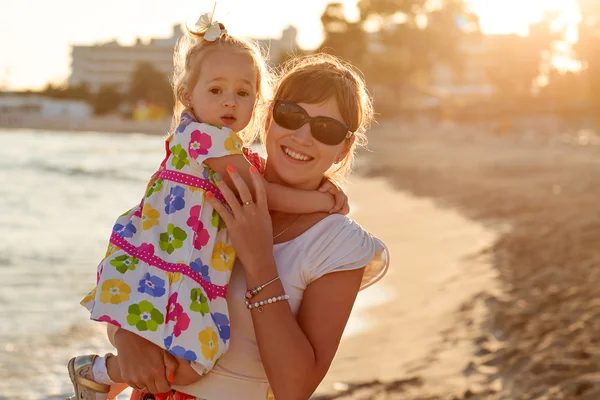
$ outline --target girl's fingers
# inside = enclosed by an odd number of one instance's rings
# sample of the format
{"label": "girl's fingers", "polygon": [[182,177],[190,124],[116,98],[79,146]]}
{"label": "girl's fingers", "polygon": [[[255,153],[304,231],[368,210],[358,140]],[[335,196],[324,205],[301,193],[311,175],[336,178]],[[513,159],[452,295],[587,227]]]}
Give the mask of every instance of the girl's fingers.
{"label": "girl's fingers", "polygon": [[340,211],[339,213],[343,215],[348,215],[350,211],[349,205],[347,203]]}
{"label": "girl's fingers", "polygon": [[257,205],[261,206],[268,207],[267,202],[267,198],[265,184],[262,176],[254,166],[250,166],[250,173],[254,187],[256,195],[256,199],[255,200]]}
{"label": "girl's fingers", "polygon": [[[227,226],[232,222],[233,216],[231,212],[226,208],[224,204],[215,197],[212,193],[208,192],[206,195],[207,200],[224,221]],[[237,199],[236,202],[237,204]]]}
{"label": "girl's fingers", "polygon": [[240,198],[242,202],[249,201],[253,201],[252,195],[248,186],[244,180],[234,168],[230,163],[227,167],[230,176],[236,188]]}
{"label": "girl's fingers", "polygon": [[233,215],[239,214],[241,207],[237,198],[233,191],[229,187],[223,180],[218,173],[214,173],[214,177],[216,185],[221,192],[223,196],[227,202],[233,213]]}
{"label": "girl's fingers", "polygon": [[339,191],[339,190],[331,181],[327,181],[321,185],[318,190],[320,192],[327,192],[332,194],[335,195],[335,193]]}
{"label": "girl's fingers", "polygon": [[343,205],[343,200],[340,195],[341,192],[338,193],[333,195],[334,197],[334,203],[335,201],[333,208],[328,212],[331,214],[338,213]]}

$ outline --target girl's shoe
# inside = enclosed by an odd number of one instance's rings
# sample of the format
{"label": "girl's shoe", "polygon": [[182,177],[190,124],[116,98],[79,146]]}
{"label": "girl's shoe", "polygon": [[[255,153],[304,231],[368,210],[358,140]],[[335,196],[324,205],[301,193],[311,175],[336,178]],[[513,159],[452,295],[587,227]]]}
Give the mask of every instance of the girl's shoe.
{"label": "girl's shoe", "polygon": [[97,355],[86,355],[72,358],[68,364],[69,375],[74,387],[75,395],[75,399],[80,400],[96,400],[96,393],[106,393],[107,395],[110,390],[110,385],[106,385],[95,382],[94,380],[92,369],[93,363]]}

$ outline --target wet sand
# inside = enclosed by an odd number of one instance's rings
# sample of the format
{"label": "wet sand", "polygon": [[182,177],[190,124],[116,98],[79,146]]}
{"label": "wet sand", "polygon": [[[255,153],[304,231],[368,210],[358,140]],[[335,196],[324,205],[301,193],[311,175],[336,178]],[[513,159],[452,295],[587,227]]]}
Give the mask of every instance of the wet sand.
{"label": "wet sand", "polygon": [[[400,377],[407,380],[402,390],[413,387],[420,391],[424,383],[437,391],[465,391],[470,382],[461,373],[474,349],[470,341],[465,339],[477,333],[478,327],[456,329],[458,321],[456,311],[462,304],[480,293],[492,293],[497,291],[493,270],[486,255],[480,256],[481,252],[492,244],[496,238],[494,231],[464,217],[452,210],[439,207],[428,199],[418,199],[395,190],[382,179],[354,177],[346,189],[352,203],[352,217],[387,244],[391,254],[390,270],[383,280],[359,295],[359,301],[353,312],[363,319],[368,326],[368,330],[359,335],[344,338],[329,373],[314,397],[323,398],[361,393],[361,398],[371,398],[384,389],[385,383],[393,382]],[[378,302],[367,307],[361,305],[361,299],[377,296],[381,292],[386,293],[387,303]]]}

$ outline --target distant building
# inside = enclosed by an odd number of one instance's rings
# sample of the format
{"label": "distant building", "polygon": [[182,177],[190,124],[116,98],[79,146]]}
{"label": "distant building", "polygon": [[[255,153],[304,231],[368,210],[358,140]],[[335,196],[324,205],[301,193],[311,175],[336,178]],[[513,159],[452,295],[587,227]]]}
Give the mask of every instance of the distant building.
{"label": "distant building", "polygon": [[[173,72],[173,51],[176,43],[183,33],[180,24],[173,27],[173,34],[170,38],[153,39],[148,43],[143,43],[139,38],[133,46],[122,46],[115,41],[91,46],[72,46],[72,53],[71,74],[68,81],[70,86],[76,86],[83,83],[88,83],[91,92],[97,92],[102,85],[114,85],[122,92],[127,91],[132,74],[139,63],[150,63],[167,77]],[[283,31],[281,37],[277,39],[257,39],[261,46],[269,49],[269,62],[275,64],[282,54],[297,49],[297,29],[290,26]]]}
{"label": "distant building", "polygon": [[89,104],[83,101],[77,100],[72,100],[56,99],[39,96],[9,95],[0,96],[0,118],[28,118],[26,117],[56,119],[60,118],[80,120],[91,117],[94,111]]}
{"label": "distant building", "polygon": [[278,62],[285,54],[293,52],[299,48],[297,41],[297,27],[289,26],[283,30],[280,38],[274,39],[255,39],[259,44],[261,48],[268,51],[268,63],[272,66],[276,66]]}

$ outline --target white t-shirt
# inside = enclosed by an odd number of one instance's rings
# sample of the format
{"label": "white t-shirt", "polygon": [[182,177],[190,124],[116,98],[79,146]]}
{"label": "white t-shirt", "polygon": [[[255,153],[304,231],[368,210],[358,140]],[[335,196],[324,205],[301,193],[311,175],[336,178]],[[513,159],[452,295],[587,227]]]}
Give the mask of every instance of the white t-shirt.
{"label": "white t-shirt", "polygon": [[[386,272],[389,264],[389,252],[385,245],[355,222],[342,215],[335,214],[326,217],[297,237],[287,242],[275,244],[273,252],[280,278],[286,293],[290,296],[289,303],[293,313],[297,314],[305,290],[309,284],[328,273],[362,268],[366,266],[361,285],[361,290],[380,280]],[[226,400],[242,398],[248,400],[263,400],[269,398],[269,386],[259,353],[250,312],[244,304],[246,289],[245,275],[242,265],[236,262],[228,287],[227,302],[230,315],[231,332],[230,347],[213,369],[196,383],[185,387],[174,387],[174,389],[208,400]]]}

